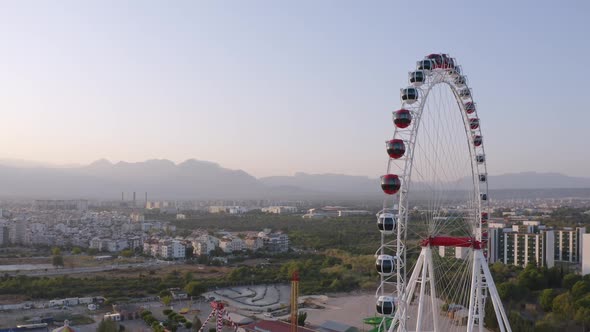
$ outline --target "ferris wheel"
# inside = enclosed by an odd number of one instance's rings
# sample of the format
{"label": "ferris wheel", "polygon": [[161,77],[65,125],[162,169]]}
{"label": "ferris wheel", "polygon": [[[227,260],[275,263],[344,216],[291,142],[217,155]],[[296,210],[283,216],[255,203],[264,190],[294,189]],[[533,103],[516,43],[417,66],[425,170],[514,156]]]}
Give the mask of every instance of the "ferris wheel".
{"label": "ferris wheel", "polygon": [[[380,277],[380,284],[376,293],[376,312],[383,316],[381,331],[485,331],[484,320],[486,315],[494,315],[500,331],[512,331],[487,264],[488,236],[488,180],[483,138],[476,104],[461,68],[454,59],[445,54],[432,54],[417,62],[417,69],[409,73],[409,86],[401,90],[401,109],[393,112],[394,136],[385,143],[388,156],[387,173],[381,177],[381,186],[386,196],[382,210],[378,213],[377,225],[381,233],[381,242],[377,253],[376,267]],[[490,299],[493,305],[486,310],[486,304]]]}

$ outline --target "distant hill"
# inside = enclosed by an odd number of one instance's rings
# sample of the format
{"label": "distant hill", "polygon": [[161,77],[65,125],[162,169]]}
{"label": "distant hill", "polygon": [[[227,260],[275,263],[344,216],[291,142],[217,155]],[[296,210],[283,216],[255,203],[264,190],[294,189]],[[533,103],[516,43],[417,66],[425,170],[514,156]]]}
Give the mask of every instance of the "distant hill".
{"label": "distant hill", "polygon": [[590,188],[590,178],[576,177],[572,177],[557,173],[547,173],[524,172],[520,173],[513,173],[494,176],[490,176],[489,183],[491,189],[545,189],[568,188]]}
{"label": "distant hill", "polygon": [[[0,196],[36,198],[76,198],[117,199],[122,191],[128,192],[135,191],[141,194],[147,191],[151,199],[254,199],[273,198],[277,199],[358,198],[378,198],[382,195],[377,178],[332,174],[315,174],[297,173],[292,176],[281,176],[265,177],[258,179],[243,171],[226,169],[215,163],[193,159],[177,164],[165,159],[157,159],[134,163],[123,162],[115,163],[102,159],[85,166],[59,167],[52,167],[33,162],[27,162],[17,166],[13,163],[4,166],[0,159]],[[541,173],[527,172],[491,176],[489,180],[491,190],[504,190],[559,189],[563,188],[570,189],[590,188],[590,178],[571,177],[555,173]],[[554,191],[561,196],[573,192],[586,192],[584,191]],[[420,184],[414,184],[414,190],[420,190]]]}
{"label": "distant hill", "polygon": [[353,176],[337,174],[317,174],[297,173],[293,176],[281,176],[265,177],[258,179],[264,184],[270,186],[286,186],[297,187],[306,190],[318,192],[347,193],[353,193],[355,192],[363,194],[380,193],[380,183],[378,179],[364,176]]}
{"label": "distant hill", "polygon": [[56,198],[73,197],[104,198],[116,198],[121,191],[135,191],[142,193],[147,191],[152,198],[184,199],[213,198],[232,198],[256,197],[264,194],[267,188],[255,178],[243,171],[226,169],[214,163],[194,160],[188,160],[177,165],[168,160],[151,160],[135,163],[122,162],[113,164],[105,160],[100,160],[87,166],[71,168],[50,168],[46,167],[22,168],[0,166],[0,195],[6,196]]}

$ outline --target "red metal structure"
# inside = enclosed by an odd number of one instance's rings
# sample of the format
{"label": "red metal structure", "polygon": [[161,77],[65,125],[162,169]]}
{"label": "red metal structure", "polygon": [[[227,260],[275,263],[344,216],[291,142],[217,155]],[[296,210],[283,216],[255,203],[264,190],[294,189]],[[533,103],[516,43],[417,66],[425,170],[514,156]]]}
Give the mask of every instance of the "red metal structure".
{"label": "red metal structure", "polygon": [[472,237],[457,237],[435,236],[437,237],[431,237],[423,240],[419,243],[422,247],[431,246],[458,247],[471,248],[478,249],[482,249],[482,243],[474,238]]}
{"label": "red metal structure", "polygon": [[216,317],[216,331],[221,332],[224,324],[224,320],[229,321],[234,329],[237,330],[237,325],[230,318],[225,308],[225,304],[221,302],[214,301],[210,303],[212,308],[211,312],[199,330],[199,332],[203,332],[208,322],[214,317]]}

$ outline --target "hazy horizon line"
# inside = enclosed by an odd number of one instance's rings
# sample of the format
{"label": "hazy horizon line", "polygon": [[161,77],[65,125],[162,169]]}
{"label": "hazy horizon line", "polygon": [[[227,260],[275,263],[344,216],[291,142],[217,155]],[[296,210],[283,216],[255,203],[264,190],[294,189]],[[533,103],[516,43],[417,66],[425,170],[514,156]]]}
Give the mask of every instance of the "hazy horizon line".
{"label": "hazy horizon line", "polygon": [[[296,176],[301,174],[310,175],[337,175],[357,177],[377,178],[380,176],[372,177],[371,175],[361,174],[363,175],[324,171],[320,172],[296,171],[289,174],[288,172],[278,175],[268,175],[258,176],[251,172],[243,168],[239,168],[235,169],[226,167],[219,162],[199,159],[194,157],[181,160],[170,159],[166,158],[150,158],[138,161],[112,160],[108,158],[102,157],[89,162],[69,162],[60,163],[27,159],[15,158],[0,158],[0,166],[19,168],[45,168],[68,169],[86,167],[101,162],[106,162],[113,166],[121,163],[132,164],[144,163],[150,161],[160,161],[169,162],[176,166],[189,161],[194,161],[213,164],[225,169],[237,171],[242,171],[258,179],[267,177]],[[493,174],[488,174],[492,176],[500,176],[520,174],[546,174],[558,175],[577,178],[590,178],[586,176],[573,175],[552,171],[516,171],[507,173]]]}

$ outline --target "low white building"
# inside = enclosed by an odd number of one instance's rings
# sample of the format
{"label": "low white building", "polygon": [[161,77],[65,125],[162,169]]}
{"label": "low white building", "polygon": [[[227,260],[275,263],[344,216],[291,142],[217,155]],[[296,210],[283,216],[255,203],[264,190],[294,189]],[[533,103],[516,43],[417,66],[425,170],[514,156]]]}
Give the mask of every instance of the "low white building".
{"label": "low white building", "polygon": [[249,210],[247,208],[239,206],[209,206],[208,208],[208,212],[211,213],[219,213],[236,214],[240,214],[245,213]]}
{"label": "low white building", "polygon": [[296,213],[300,210],[296,207],[290,206],[269,206],[271,207],[266,207],[261,209],[261,211],[266,213],[281,214],[287,214]]}

